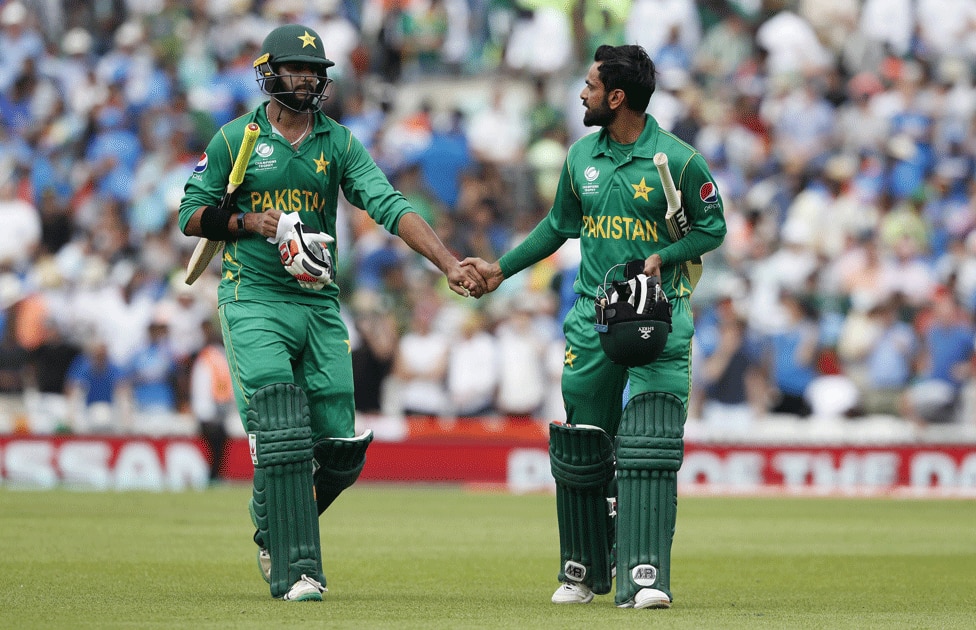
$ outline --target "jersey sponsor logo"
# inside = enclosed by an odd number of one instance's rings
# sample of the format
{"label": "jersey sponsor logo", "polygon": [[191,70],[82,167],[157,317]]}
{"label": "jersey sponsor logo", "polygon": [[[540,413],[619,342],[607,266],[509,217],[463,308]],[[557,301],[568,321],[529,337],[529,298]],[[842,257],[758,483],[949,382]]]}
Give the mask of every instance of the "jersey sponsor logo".
{"label": "jersey sponsor logo", "polygon": [[588,182],[592,182],[598,178],[600,174],[599,170],[593,166],[588,166],[584,171],[584,177]]}
{"label": "jersey sponsor logo", "polygon": [[658,571],[653,565],[645,564],[634,566],[631,572],[631,576],[635,584],[642,587],[649,587],[653,586],[657,579]]}
{"label": "jersey sponsor logo", "polygon": [[208,157],[206,153],[203,153],[193,170],[193,173],[198,174],[203,173],[207,169],[208,163]]}
{"label": "jersey sponsor logo", "polygon": [[717,190],[713,182],[709,181],[704,183],[701,187],[699,192],[701,200],[707,204],[717,203],[718,199]]}
{"label": "jersey sponsor logo", "polygon": [[273,154],[274,149],[270,144],[266,142],[262,142],[256,147],[255,151],[258,156],[262,158],[266,158]]}
{"label": "jersey sponsor logo", "polygon": [[586,566],[570,560],[564,564],[564,573],[567,580],[581,582],[584,580],[587,570]]}

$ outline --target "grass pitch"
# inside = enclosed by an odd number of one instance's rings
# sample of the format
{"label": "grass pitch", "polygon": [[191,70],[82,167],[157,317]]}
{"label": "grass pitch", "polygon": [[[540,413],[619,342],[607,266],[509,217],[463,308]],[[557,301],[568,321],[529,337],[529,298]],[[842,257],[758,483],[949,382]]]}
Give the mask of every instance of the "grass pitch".
{"label": "grass pitch", "polygon": [[676,600],[671,610],[618,610],[608,594],[585,606],[554,606],[548,600],[557,585],[558,551],[553,497],[466,492],[455,488],[394,487],[360,484],[345,493],[321,521],[324,560],[329,589],[322,604],[273,601],[257,570],[246,505],[249,488],[236,486],[179,494],[40,492],[0,491],[0,628],[425,628],[841,628],[972,628],[976,622],[976,502],[963,500],[732,498],[680,498],[672,577]]}

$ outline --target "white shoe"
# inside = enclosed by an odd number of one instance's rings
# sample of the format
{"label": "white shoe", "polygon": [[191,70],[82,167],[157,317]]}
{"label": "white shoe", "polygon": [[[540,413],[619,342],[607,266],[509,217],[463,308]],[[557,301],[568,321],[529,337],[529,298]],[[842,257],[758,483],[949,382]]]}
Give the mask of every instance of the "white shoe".
{"label": "white shoe", "polygon": [[270,584],[271,578],[271,560],[269,550],[260,547],[257,554],[257,562],[264,581]]}
{"label": "white shoe", "polygon": [[666,609],[671,607],[671,600],[669,596],[661,590],[650,588],[643,588],[637,592],[634,599],[633,606],[636,609],[654,608],[655,609]]}
{"label": "white shoe", "polygon": [[322,601],[322,593],[327,590],[320,583],[304,574],[301,577],[282,598],[287,601]]}
{"label": "white shoe", "polygon": [[552,602],[556,604],[585,604],[590,602],[594,599],[594,594],[590,588],[584,584],[580,583],[564,583],[555,591],[552,597]]}

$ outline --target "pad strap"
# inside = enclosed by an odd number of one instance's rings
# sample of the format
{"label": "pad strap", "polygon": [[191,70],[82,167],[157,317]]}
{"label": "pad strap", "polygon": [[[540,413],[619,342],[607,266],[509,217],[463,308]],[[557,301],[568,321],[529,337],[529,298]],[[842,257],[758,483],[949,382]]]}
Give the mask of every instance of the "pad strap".
{"label": "pad strap", "polygon": [[374,437],[371,429],[354,438],[328,438],[315,443],[314,448],[314,480],[317,509],[319,516],[328,508],[343,491],[355,483],[364,468],[366,450]]}
{"label": "pad strap", "polygon": [[649,392],[633,396],[624,410],[615,443],[618,493],[616,603],[620,605],[631,601],[641,588],[656,588],[670,595],[670,555],[676,519],[677,487],[677,472],[683,460],[683,428],[685,413],[681,400],[669,393]]}
{"label": "pad strap", "polygon": [[561,564],[558,579],[563,582],[582,582],[599,594],[607,593],[611,590],[612,576],[611,550],[613,543],[613,522],[610,507],[614,470],[613,444],[607,433],[598,427],[586,425],[567,425],[551,423],[549,447],[552,474],[556,483],[557,515],[560,539]]}
{"label": "pad strap", "polygon": [[309,408],[303,389],[291,384],[273,384],[257,390],[250,399],[246,419],[251,457],[255,468],[253,495],[259,536],[266,542],[271,559],[271,595],[280,598],[304,575],[313,576],[317,581],[326,584],[322,572],[319,530],[314,498],[312,472],[312,447]]}

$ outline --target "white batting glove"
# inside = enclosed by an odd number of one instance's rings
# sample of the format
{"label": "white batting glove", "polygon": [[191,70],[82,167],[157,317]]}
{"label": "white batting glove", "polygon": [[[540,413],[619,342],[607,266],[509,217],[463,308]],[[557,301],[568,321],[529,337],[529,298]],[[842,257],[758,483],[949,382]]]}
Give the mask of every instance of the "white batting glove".
{"label": "white batting glove", "polygon": [[332,257],[327,245],[335,241],[330,235],[308,227],[299,222],[284,234],[278,246],[281,261],[286,270],[296,279],[302,288],[310,290],[320,290],[334,281],[335,271]]}

